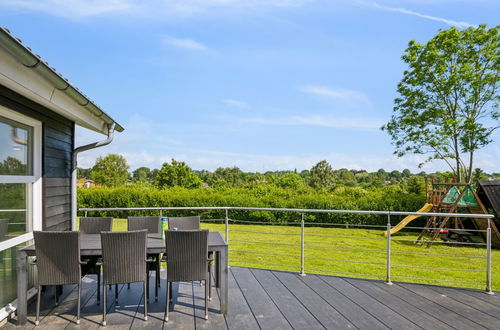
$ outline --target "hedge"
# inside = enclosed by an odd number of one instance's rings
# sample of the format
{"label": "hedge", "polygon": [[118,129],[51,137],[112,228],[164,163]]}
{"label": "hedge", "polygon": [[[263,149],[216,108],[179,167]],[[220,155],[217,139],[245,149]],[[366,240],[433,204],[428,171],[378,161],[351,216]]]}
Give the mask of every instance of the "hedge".
{"label": "hedge", "polygon": [[[340,187],[331,192],[323,192],[306,189],[302,190],[279,188],[272,186],[260,186],[253,188],[231,188],[221,189],[201,188],[197,189],[173,188],[162,190],[152,188],[130,187],[125,186],[116,188],[102,188],[78,189],[78,208],[119,208],[142,207],[199,207],[234,206],[245,207],[322,209],[351,210],[416,211],[425,203],[425,196],[406,192],[397,186],[390,186],[368,190],[358,187]],[[342,214],[309,213],[306,217],[306,222],[327,223],[339,223],[385,225],[388,217],[377,215]],[[229,215],[230,219],[276,223],[293,222],[300,222],[300,214],[293,212],[282,212],[231,210]],[[205,219],[223,219],[225,213],[222,209],[212,211],[163,211],[165,216],[179,216],[199,214]],[[124,218],[135,215],[159,215],[159,211],[108,211],[104,212],[90,212],[89,215],[102,216],[111,216],[117,218]],[[393,217],[394,224],[399,221],[400,217]]]}

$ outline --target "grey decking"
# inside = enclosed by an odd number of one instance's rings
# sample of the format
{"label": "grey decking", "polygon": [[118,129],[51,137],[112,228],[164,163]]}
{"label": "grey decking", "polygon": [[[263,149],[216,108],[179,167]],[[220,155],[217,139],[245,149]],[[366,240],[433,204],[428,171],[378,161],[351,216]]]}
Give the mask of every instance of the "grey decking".
{"label": "grey decking", "polygon": [[[133,284],[130,290],[125,285],[119,286],[120,292],[118,306],[114,302],[114,291],[108,291],[108,328],[181,329],[389,329],[500,329],[500,294],[490,296],[480,291],[401,283],[389,286],[380,281],[313,275],[302,277],[294,273],[255,269],[231,267],[229,281],[229,313],[225,316],[219,313],[219,303],[217,291],[213,289],[213,299],[209,304],[209,321],[204,321],[203,302],[204,288],[197,283],[181,283],[174,286],[174,307],[168,323],[163,322],[165,299],[165,279],[162,279],[159,301],[155,302],[153,293],[148,307],[149,319],[145,322],[142,318],[143,303],[141,283]],[[65,288],[61,303],[56,307],[53,303],[53,297],[51,289],[44,295],[41,314],[43,318],[38,329],[96,329],[100,327],[101,309],[96,303],[96,285],[94,277],[85,278],[82,294],[82,320],[80,325],[75,324],[76,293],[74,285]],[[29,324],[25,327],[15,327],[15,319],[6,325],[4,329],[33,329],[34,303],[29,306]]]}

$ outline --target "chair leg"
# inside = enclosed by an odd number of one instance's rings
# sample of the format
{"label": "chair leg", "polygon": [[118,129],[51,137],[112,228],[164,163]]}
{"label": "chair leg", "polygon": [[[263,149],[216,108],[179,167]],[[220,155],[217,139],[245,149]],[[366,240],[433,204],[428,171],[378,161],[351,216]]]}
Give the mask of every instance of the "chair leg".
{"label": "chair leg", "polygon": [[118,302],[118,286],[119,285],[115,284],[115,303],[117,306]]}
{"label": "chair leg", "polygon": [[165,321],[168,322],[169,316],[169,307],[170,303],[171,287],[171,283],[167,281],[166,290],[166,308],[165,312],[166,316]]}
{"label": "chair leg", "polygon": [[103,318],[102,325],[105,326],[106,326],[106,313],[107,305],[106,300],[107,296],[107,292],[104,283],[103,286]]}
{"label": "chair leg", "polygon": [[81,300],[81,279],[79,283],[78,282],[78,286],[77,309],[77,315],[76,324],[80,324],[80,318]]}
{"label": "chair leg", "polygon": [[130,287],[130,283],[127,283],[127,289],[130,289],[131,285]]}
{"label": "chair leg", "polygon": [[212,297],[211,294],[212,290],[211,281],[212,281],[211,274],[211,266],[209,267],[208,278],[208,289],[209,289],[208,293],[208,297],[209,301],[212,301]]}
{"label": "chair leg", "polygon": [[146,281],[143,282],[144,294],[144,321],[146,321],[148,320],[147,311],[147,307],[148,303],[146,295],[147,291],[146,293]]}
{"label": "chair leg", "polygon": [[209,285],[207,285],[206,279],[205,281],[205,320],[208,320],[208,303],[207,301],[209,289]]}
{"label": "chair leg", "polygon": [[169,300],[172,301],[173,301],[173,289],[172,282],[169,282]]}
{"label": "chair leg", "polygon": [[97,274],[97,300],[96,298],[97,302],[97,305],[101,304],[100,303],[100,295],[101,279],[101,275],[99,274]]}
{"label": "chair leg", "polygon": [[158,268],[155,273],[156,273],[155,282],[155,301],[159,300],[158,299],[158,288],[159,280],[158,282],[159,278],[159,273]]}
{"label": "chair leg", "polygon": [[55,293],[55,306],[58,306],[59,302],[59,292],[57,284],[55,287],[54,285]]}
{"label": "chair leg", "polygon": [[38,285],[37,299],[36,312],[36,316],[35,325],[38,326],[39,324],[39,317],[40,309],[41,291],[41,287],[42,286]]}

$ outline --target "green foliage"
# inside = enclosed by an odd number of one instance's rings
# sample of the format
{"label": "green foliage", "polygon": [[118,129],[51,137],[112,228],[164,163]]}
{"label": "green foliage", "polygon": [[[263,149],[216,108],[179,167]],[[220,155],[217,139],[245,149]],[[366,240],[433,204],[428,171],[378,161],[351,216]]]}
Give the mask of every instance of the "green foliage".
{"label": "green foliage", "polygon": [[426,162],[436,159],[444,160],[454,172],[458,179],[470,182],[472,175],[474,152],[492,142],[492,133],[498,126],[500,115],[500,96],[498,92],[500,88],[500,27],[488,28],[482,25],[462,30],[452,28],[440,32],[424,46],[412,39],[402,58],[409,65],[397,89],[399,97],[395,99],[394,113],[390,121],[382,129],[387,131],[391,137],[396,149],[395,154],[402,156],[409,153],[423,154],[427,156]]}
{"label": "green foliage", "polygon": [[165,162],[162,166],[153,182],[155,187],[160,189],[164,189],[170,187],[199,188],[204,184],[202,182],[190,167],[183,162],[179,162],[172,158],[171,164]]}
{"label": "green foliage", "polygon": [[96,161],[95,165],[91,168],[90,175],[90,179],[97,183],[103,184],[104,186],[113,187],[119,186],[125,184],[129,177],[128,171],[129,167],[126,160],[123,156],[116,154],[109,154],[104,157],[99,157]]}
{"label": "green foliage", "polygon": [[[131,187],[80,189],[78,193],[78,207],[104,208],[123,207],[177,207],[184,206],[188,207],[205,206],[235,206],[277,208],[333,209],[348,210],[396,210],[413,211],[418,210],[423,204],[426,197],[422,194],[409,193],[397,186],[386,186],[381,189],[366,189],[359,187],[349,187],[338,185],[332,192],[322,191],[315,191],[309,188],[303,189],[282,188],[271,185],[261,185],[253,188],[189,189],[178,187],[162,189]],[[375,224],[385,224],[387,220],[385,216],[371,215],[333,214],[318,213],[307,215],[307,221],[320,223],[327,222]],[[300,216],[296,213],[236,210],[231,212],[232,219],[271,222],[295,222],[300,221]],[[114,211],[112,212],[100,212],[99,215],[122,218],[132,215],[158,214],[150,211],[136,211],[132,212]],[[203,213],[205,217],[218,218],[223,218],[223,211],[208,211]],[[200,211],[172,211],[167,215],[176,216],[198,214]]]}
{"label": "green foliage", "polygon": [[286,173],[279,178],[277,183],[279,187],[284,188],[288,188],[297,190],[305,185],[304,179],[298,174],[293,172],[288,172],[290,173]]}
{"label": "green foliage", "polygon": [[206,180],[207,184],[211,187],[237,187],[241,186],[243,182],[242,178],[244,173],[237,167],[233,167],[231,168],[218,168],[212,173],[208,173]]}
{"label": "green foliage", "polygon": [[27,169],[26,165],[21,163],[21,161],[16,158],[9,156],[4,161],[0,163],[0,175],[27,175]]}
{"label": "green foliage", "polygon": [[132,172],[132,177],[133,181],[138,182],[143,182],[150,181],[151,179],[151,170],[147,167],[140,167]]}
{"label": "green foliage", "polygon": [[322,160],[312,167],[310,171],[310,176],[309,185],[314,188],[319,189],[328,189],[333,187],[334,183],[334,173],[332,168],[330,164],[326,160]]}
{"label": "green foliage", "polygon": [[80,179],[85,179],[90,177],[90,173],[91,169],[77,168],[77,178]]}

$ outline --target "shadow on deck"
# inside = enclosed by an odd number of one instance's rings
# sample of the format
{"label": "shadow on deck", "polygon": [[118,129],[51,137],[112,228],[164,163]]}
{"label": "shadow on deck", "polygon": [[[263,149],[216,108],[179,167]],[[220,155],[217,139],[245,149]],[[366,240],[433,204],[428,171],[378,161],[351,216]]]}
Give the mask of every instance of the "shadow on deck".
{"label": "shadow on deck", "polygon": [[[165,293],[166,282],[163,277],[158,301],[154,301],[154,289],[152,284],[150,302],[148,306],[148,321],[143,321],[142,287],[140,283],[133,283],[130,290],[124,285],[119,286],[119,304],[114,304],[114,291],[108,291],[108,306],[107,328],[224,329],[367,329],[500,329],[500,294],[490,296],[481,291],[424,285],[398,283],[390,286],[380,281],[317,275],[300,276],[295,273],[257,269],[231,267],[229,278],[229,313],[225,316],[219,313],[219,302],[217,291],[213,289],[213,299],[209,304],[209,320],[204,320],[204,289],[198,282],[174,284],[174,303],[168,323],[164,323]],[[59,306],[54,306],[53,288],[49,288],[43,296],[40,325],[35,329],[99,329],[102,318],[102,307],[96,304],[96,279],[92,276],[84,278],[82,296],[81,324],[76,326],[76,286],[66,286]],[[15,317],[1,329],[34,329],[35,303],[30,303],[28,323],[25,327],[16,327]]]}

